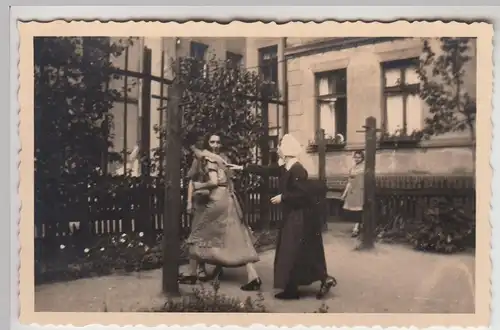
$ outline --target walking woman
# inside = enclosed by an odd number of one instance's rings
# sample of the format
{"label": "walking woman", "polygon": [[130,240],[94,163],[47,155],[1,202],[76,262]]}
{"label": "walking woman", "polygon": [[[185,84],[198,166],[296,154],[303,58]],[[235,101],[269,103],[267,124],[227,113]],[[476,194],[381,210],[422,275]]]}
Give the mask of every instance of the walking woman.
{"label": "walking woman", "polygon": [[[221,137],[217,134],[208,134],[206,141],[205,150],[200,150],[195,147],[192,148],[197,158],[206,161],[205,169],[208,174],[208,180],[204,182],[193,181],[193,193],[203,190],[208,192],[209,200],[202,212],[198,216],[197,221],[193,221],[193,228],[187,241],[191,258],[199,263],[215,264],[219,270],[223,267],[237,267],[246,266],[248,277],[247,283],[240,288],[245,291],[256,291],[260,289],[262,282],[253,264],[259,261],[259,257],[253,245],[253,238],[249,229],[243,222],[243,213],[235,193],[230,170],[224,165],[227,161],[219,153],[221,145]],[[193,262],[190,269],[192,273],[179,279],[181,283],[194,284],[196,280],[196,272],[195,263]]]}
{"label": "walking woman", "polygon": [[257,165],[249,165],[245,167],[234,165],[229,166],[236,170],[243,170],[255,173],[280,174],[280,194],[271,198],[271,204],[282,204],[282,222],[279,229],[274,264],[274,288],[283,290],[274,296],[278,299],[288,300],[300,298],[298,287],[308,285],[318,281],[322,284],[317,294],[318,300],[327,294],[332,287],[336,285],[336,280],[328,275],[321,230],[322,226],[321,219],[316,212],[314,196],[318,195],[308,180],[308,174],[305,168],[299,161],[298,157],[302,152],[302,148],[297,140],[292,136],[287,134],[282,137],[278,151],[281,161],[281,166],[264,167]]}
{"label": "walking woman", "polygon": [[353,158],[354,164],[349,171],[349,176],[348,181],[341,198],[344,202],[343,209],[348,212],[349,218],[354,219],[355,223],[354,227],[352,231],[352,236],[355,237],[359,235],[361,224],[364,199],[364,176],[365,168],[364,155],[363,151],[354,151]]}

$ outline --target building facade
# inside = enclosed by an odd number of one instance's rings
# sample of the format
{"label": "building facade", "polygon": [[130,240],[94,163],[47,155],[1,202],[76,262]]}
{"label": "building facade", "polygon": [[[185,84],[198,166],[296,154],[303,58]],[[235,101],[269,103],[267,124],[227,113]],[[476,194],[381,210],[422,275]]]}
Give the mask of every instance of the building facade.
{"label": "building facade", "polygon": [[[326,176],[345,175],[352,164],[352,151],[364,148],[364,136],[362,132],[366,117],[372,116],[376,118],[378,128],[391,134],[405,127],[408,132],[421,130],[424,126],[424,119],[429,115],[428,106],[417,96],[397,88],[401,82],[410,87],[418,87],[420,82],[414,66],[423,53],[423,39],[417,38],[287,38],[285,50],[288,86],[288,118],[289,132],[298,138],[303,145],[314,145],[315,133],[318,129],[324,129],[327,136],[345,139],[345,147],[326,151]],[[413,148],[390,148],[377,150],[376,169],[377,173],[418,173],[422,174],[470,172],[473,168],[471,146],[473,142],[468,131],[443,134],[421,142]],[[471,60],[467,63],[464,87],[471,96],[476,96],[476,74],[475,43],[471,49]],[[318,175],[318,154],[312,151],[304,162],[311,175]],[[439,55],[439,39],[431,40],[431,48]]]}
{"label": "building facade", "polygon": [[[405,127],[408,132],[424,128],[424,120],[429,114],[427,106],[419,97],[397,89],[401,82],[413,88],[419,87],[419,80],[415,70],[415,63],[422,55],[423,39],[416,38],[198,38],[139,38],[129,50],[128,54],[116,59],[118,66],[133,71],[142,71],[142,51],[145,46],[152,50],[152,75],[161,76],[163,71],[166,78],[173,78],[168,60],[176,56],[188,56],[204,59],[214,56],[218,59],[230,60],[251,70],[259,72],[266,80],[274,82],[288,106],[269,103],[268,117],[270,148],[276,147],[281,136],[289,131],[305,146],[315,146],[315,131],[322,128],[329,138],[341,137],[346,143],[342,148],[327,148],[326,165],[327,176],[346,175],[352,163],[352,151],[364,149],[364,136],[362,132],[366,117],[371,116],[376,118],[378,128],[391,134]],[[468,131],[443,134],[418,143],[414,148],[382,148],[377,151],[377,172],[400,174],[437,174],[470,172],[473,168],[472,142]],[[141,138],[142,109],[139,101],[141,97],[141,79],[128,78],[128,102],[118,102],[114,108],[114,150],[137,151]],[[159,141],[153,128],[162,122],[162,112],[155,110],[165,105],[165,101],[151,97],[151,103],[149,135],[151,149],[158,147]],[[476,62],[475,45],[473,42],[464,87],[470,95],[476,96]],[[318,155],[313,148],[302,161],[312,176],[318,175]],[[151,95],[167,95],[160,83],[152,82]],[[432,49],[439,55],[439,39],[431,40]],[[115,83],[124,85],[122,80]]]}
{"label": "building facade", "polygon": [[[151,74],[156,77],[173,78],[173,73],[170,61],[177,56],[182,57],[192,57],[206,60],[213,57],[222,60],[231,60],[237,65],[244,65],[246,54],[246,38],[205,38],[143,37],[134,39],[134,44],[124,53],[119,57],[113,59],[117,67],[134,72],[143,72],[143,49],[147,46],[151,51]],[[117,151],[128,150],[127,168],[132,170],[132,175],[139,175],[140,171],[137,157],[140,153],[141,139],[149,139],[149,149],[153,150],[158,147],[160,142],[154,127],[160,125],[163,120],[164,110],[158,110],[166,105],[166,101],[154,96],[162,95],[168,98],[167,85],[155,81],[151,82],[151,95],[149,117],[149,135],[142,134],[143,111],[141,103],[142,94],[142,79],[128,77],[126,83],[123,77],[113,82],[115,89],[119,90],[128,89],[126,100],[116,102],[112,110],[113,116],[113,149]],[[115,164],[109,171],[118,174],[122,174],[125,166],[121,164]]]}

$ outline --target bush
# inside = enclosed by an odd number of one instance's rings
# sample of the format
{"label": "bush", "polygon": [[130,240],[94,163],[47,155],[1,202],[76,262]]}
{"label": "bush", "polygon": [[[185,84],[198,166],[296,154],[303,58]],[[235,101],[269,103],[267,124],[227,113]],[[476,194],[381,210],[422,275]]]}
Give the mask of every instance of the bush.
{"label": "bush", "polygon": [[219,293],[219,282],[213,282],[211,291],[202,286],[193,289],[193,295],[181,297],[180,299],[175,299],[169,298],[162,307],[149,310],[152,312],[172,312],[176,313],[181,312],[209,312],[232,313],[263,313],[268,312],[263,303],[265,299],[260,291],[257,295],[257,299],[253,299],[248,296],[244,301]]}
{"label": "bush", "polygon": [[[162,244],[163,234],[158,234],[147,240],[143,232],[126,234],[117,234],[100,238],[93,244],[83,244],[60,245],[57,250],[53,250],[47,257],[35,259],[35,279],[37,284],[47,282],[74,280],[80,278],[108,275],[119,272],[129,272],[156,269],[161,268],[163,264]],[[255,246],[259,252],[274,248],[276,240],[276,230],[267,230],[254,233],[256,239]],[[182,240],[180,258],[181,262],[187,262],[188,254],[187,245]],[[77,242],[79,231],[75,232],[73,242]]]}
{"label": "bush", "polygon": [[449,201],[441,201],[434,207],[430,207],[425,211],[421,220],[413,219],[405,219],[400,215],[395,216],[388,224],[377,229],[378,235],[378,239],[384,242],[391,242],[410,243],[416,250],[444,253],[452,253],[475,247],[475,215],[464,208],[455,206]]}
{"label": "bush", "polygon": [[449,202],[441,202],[434,208],[429,208],[425,214],[422,221],[416,224],[416,228],[412,232],[408,234],[408,239],[416,249],[426,251],[433,251],[443,253],[450,253],[462,251],[469,247],[474,247],[475,243],[475,215],[467,213],[464,209],[456,208]]}

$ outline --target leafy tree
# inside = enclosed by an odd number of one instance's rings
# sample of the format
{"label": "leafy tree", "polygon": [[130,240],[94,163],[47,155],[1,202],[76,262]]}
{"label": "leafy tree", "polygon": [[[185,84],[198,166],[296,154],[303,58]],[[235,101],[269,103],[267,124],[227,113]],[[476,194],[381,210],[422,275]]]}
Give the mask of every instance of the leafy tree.
{"label": "leafy tree", "polygon": [[111,81],[120,77],[110,73],[113,68],[112,58],[119,56],[131,40],[111,42],[109,38],[101,37],[36,37],[34,41],[34,68],[35,96],[34,100],[35,134],[35,185],[38,208],[59,207],[70,200],[60,197],[73,193],[75,199],[78,194],[74,189],[86,189],[89,183],[95,175],[103,172],[103,168],[110,162],[120,160],[120,154],[108,151],[112,145],[110,131],[112,120],[110,110],[122,91],[110,87]]}
{"label": "leafy tree", "polygon": [[[213,58],[206,62],[201,61],[191,58],[180,58],[179,82],[183,88],[183,92],[180,109],[183,115],[182,134],[182,140],[184,152],[181,168],[185,170],[191,161],[191,153],[189,147],[210,133],[221,133],[225,153],[233,162],[241,164],[255,161],[255,155],[254,151],[264,133],[260,111],[263,98],[277,98],[277,92],[256,73]],[[154,149],[153,166],[156,170],[159,165],[159,159],[164,159],[164,150],[163,146]],[[165,133],[163,127],[157,126],[157,133],[164,139]]]}
{"label": "leafy tree", "polygon": [[472,38],[457,38],[443,37],[439,38],[440,46],[439,56],[433,51],[429,40],[424,41],[422,58],[417,72],[421,81],[420,97],[427,103],[431,115],[425,119],[424,133],[426,137],[444,134],[449,132],[468,131],[472,142],[473,160],[475,164],[475,139],[476,99],[468,93],[464,86],[464,78],[471,73],[466,72],[466,64],[472,59],[470,55]]}

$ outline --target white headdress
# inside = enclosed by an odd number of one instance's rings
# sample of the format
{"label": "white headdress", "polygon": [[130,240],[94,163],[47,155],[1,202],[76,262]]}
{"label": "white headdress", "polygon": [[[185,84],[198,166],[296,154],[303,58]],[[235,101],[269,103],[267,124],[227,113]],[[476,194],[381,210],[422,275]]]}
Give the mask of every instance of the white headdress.
{"label": "white headdress", "polygon": [[[316,167],[312,161],[312,158],[307,153],[306,148],[301,145],[296,138],[289,134],[285,134],[282,139],[280,144],[280,148],[283,156],[294,157],[308,170],[312,170]],[[284,165],[284,161],[281,157],[278,162],[279,165]]]}
{"label": "white headdress", "polygon": [[291,135],[289,134],[285,134],[282,139],[280,145],[281,152],[283,156],[288,157],[298,157],[302,152],[302,147],[300,143]]}

